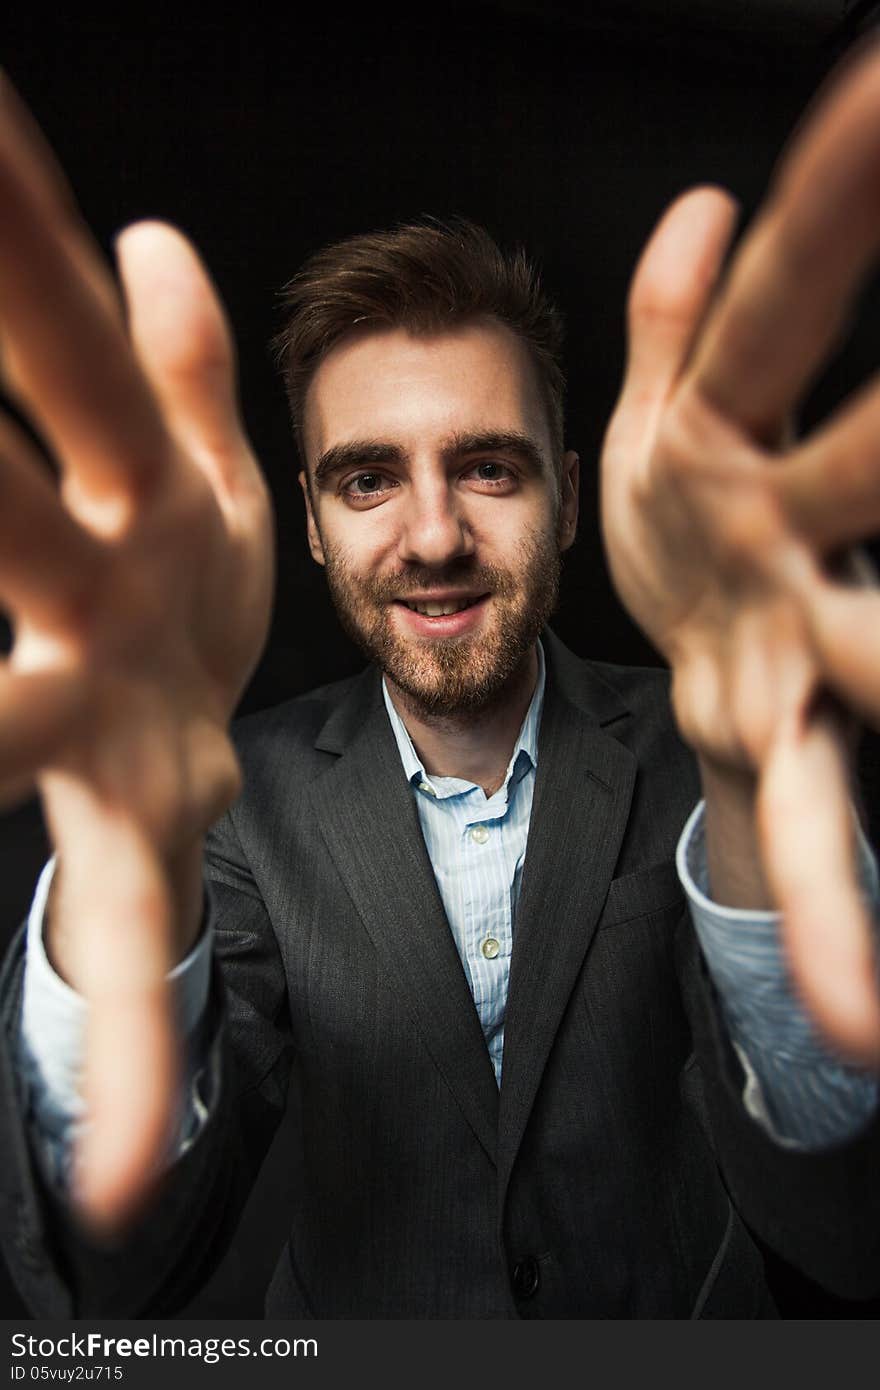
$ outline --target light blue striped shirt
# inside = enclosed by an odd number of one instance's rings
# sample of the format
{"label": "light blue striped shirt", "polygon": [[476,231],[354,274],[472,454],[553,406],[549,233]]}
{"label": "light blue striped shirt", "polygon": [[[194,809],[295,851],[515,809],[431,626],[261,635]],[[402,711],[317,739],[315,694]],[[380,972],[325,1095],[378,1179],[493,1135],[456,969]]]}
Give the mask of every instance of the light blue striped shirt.
{"label": "light blue striped shirt", "polygon": [[428,776],[382,679],[384,699],[406,775],[414,790],[421,827],[443,904],[471,991],[499,1086],[501,1075],[505,1016],[515,916],[519,898],[534,791],[539,729],[545,685],[545,661],[540,642],[537,647],[539,667],[535,689],[501,787],[488,798],[481,787],[459,778]]}

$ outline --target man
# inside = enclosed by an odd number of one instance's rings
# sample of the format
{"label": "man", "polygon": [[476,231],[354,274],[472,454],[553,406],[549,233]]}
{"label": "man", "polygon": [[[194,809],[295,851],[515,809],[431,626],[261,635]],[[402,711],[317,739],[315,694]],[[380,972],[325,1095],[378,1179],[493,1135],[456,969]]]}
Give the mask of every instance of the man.
{"label": "man", "polygon": [[[872,487],[860,474],[833,492],[807,445],[773,475],[767,454],[873,241],[859,160],[829,193],[829,175],[879,102],[877,63],[864,62],[807,135],[714,307],[709,305],[733,226],[729,199],[708,189],[679,201],[654,236],[633,283],[630,374],[606,446],[605,537],[620,593],[672,664],[676,718],[696,751],[706,806],[681,845],[682,873],[719,997],[706,980],[671,864],[679,829],[698,796],[697,771],[674,735],[660,677],[578,663],[542,631],[577,518],[577,457],[563,450],[555,322],[521,262],[509,262],[475,229],[414,229],[329,250],[294,285],[284,354],[301,450],[310,542],[347,624],[383,669],[251,721],[239,739],[245,792],[211,836],[208,915],[201,929],[201,838],[237,791],[237,768],[223,728],[263,636],[269,585],[266,496],[235,419],[228,336],[192,249],[167,227],[135,227],[121,244],[132,348],[99,270],[12,113],[2,167],[15,195],[6,239],[19,268],[3,280],[10,376],[59,452],[65,471],[62,507],[9,432],[16,521],[5,521],[4,597],[20,620],[6,686],[9,785],[37,774],[59,860],[46,918],[46,878],[31,921],[24,1008],[26,1094],[50,1196],[39,1212],[22,1145],[5,1182],[20,1287],[40,1311],[159,1311],[181,1301],[221,1247],[292,1079],[302,1115],[293,1181],[298,1215],[267,1300],[272,1313],[329,1316],[755,1316],[770,1311],[759,1255],[742,1222],[808,1273],[847,1294],[876,1287],[875,1081],[837,1058],[811,1031],[788,982],[768,905],[787,907],[798,978],[824,1029],[851,1058],[875,1056],[878,1016],[847,795],[845,738],[820,694],[832,683],[865,705],[872,698],[824,616],[851,597],[821,571],[822,552],[861,534]],[[166,1135],[176,1065],[162,976],[183,960],[183,1028],[194,1036],[171,1172],[145,1218],[137,1210]],[[86,1110],[72,1189],[93,1225],[130,1223],[122,1250],[93,1248],[68,1216],[65,1132],[77,1118],[78,1010],[62,980],[90,1000]],[[6,1018],[16,1050],[21,948],[7,967]],[[41,1038],[53,991],[75,1055]],[[48,567],[21,540],[24,519],[52,546]],[[822,254],[823,275],[806,287],[788,269]],[[211,932],[223,967],[223,990],[206,987]],[[38,306],[48,284],[59,311],[47,325]],[[852,451],[852,420],[830,440]],[[804,786],[815,822],[798,813]]]}

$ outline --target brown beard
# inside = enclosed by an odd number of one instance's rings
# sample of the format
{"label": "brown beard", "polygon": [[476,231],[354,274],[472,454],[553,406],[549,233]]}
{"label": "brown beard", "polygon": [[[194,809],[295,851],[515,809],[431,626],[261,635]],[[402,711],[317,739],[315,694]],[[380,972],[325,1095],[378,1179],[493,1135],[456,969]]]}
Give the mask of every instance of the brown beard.
{"label": "brown beard", "polygon": [[[425,716],[445,716],[486,711],[510,683],[556,605],[561,562],[554,534],[546,533],[523,543],[514,569],[480,565],[466,558],[438,570],[413,565],[386,577],[357,576],[337,549],[324,546],[328,583],[339,618],[348,634]],[[472,592],[491,593],[495,615],[489,630],[455,638],[405,639],[395,631],[390,606],[394,600],[414,591],[421,593],[464,585]]]}

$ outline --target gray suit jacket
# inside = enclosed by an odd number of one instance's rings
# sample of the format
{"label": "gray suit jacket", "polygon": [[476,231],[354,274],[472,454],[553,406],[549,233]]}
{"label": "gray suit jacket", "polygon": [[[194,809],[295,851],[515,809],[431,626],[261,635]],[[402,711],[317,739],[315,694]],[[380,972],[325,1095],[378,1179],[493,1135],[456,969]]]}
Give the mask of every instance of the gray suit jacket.
{"label": "gray suit jacket", "polygon": [[[90,1248],[34,1177],[7,1052],[2,1115],[11,1150],[3,1166],[0,1217],[11,1265],[24,1296],[42,1316],[160,1314],[181,1305],[217,1262],[292,1087],[298,1138],[289,1159],[296,1214],[266,1300],[269,1315],[293,1317],[772,1317],[761,1256],[747,1228],[810,1276],[845,1297],[868,1296],[880,1285],[879,1127],[843,1149],[822,1155],[794,1155],[773,1145],[742,1110],[742,1075],[719,1023],[674,870],[673,848],[699,788],[692,758],[673,731],[664,674],[579,661],[548,636],[548,681],[533,810],[512,961],[500,1095],[464,974],[446,921],[374,670],[245,720],[237,730],[247,789],[212,836],[207,872],[220,967],[211,1030],[224,1054],[222,1095],[203,1136],[166,1182],[157,1206],[121,1252]],[[21,950],[8,959],[1,999],[7,1034],[15,1032]]]}

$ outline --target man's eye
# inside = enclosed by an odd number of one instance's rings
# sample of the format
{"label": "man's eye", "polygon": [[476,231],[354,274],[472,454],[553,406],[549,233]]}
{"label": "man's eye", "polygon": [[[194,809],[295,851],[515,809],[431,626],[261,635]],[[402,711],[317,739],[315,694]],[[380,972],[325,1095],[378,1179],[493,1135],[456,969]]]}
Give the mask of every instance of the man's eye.
{"label": "man's eye", "polygon": [[471,476],[482,482],[501,484],[507,484],[513,482],[513,474],[510,467],[496,460],[483,460],[473,466],[470,472]]}
{"label": "man's eye", "polygon": [[371,498],[380,495],[389,488],[395,486],[394,481],[383,474],[378,472],[363,472],[349,479],[342,489],[344,494],[350,498],[361,499]]}

